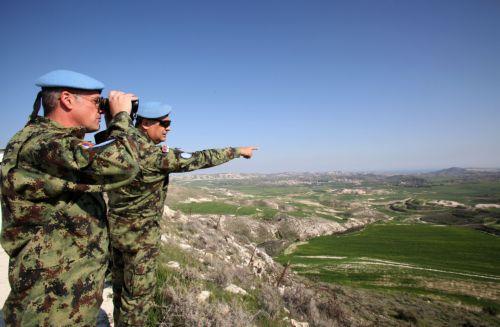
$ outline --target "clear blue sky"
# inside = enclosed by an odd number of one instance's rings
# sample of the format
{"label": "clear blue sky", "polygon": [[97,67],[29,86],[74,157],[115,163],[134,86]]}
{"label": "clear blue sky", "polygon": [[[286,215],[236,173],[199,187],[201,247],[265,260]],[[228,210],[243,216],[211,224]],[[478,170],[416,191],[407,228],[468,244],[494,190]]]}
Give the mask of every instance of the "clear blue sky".
{"label": "clear blue sky", "polygon": [[143,100],[161,100],[173,106],[173,127],[168,143],[189,151],[231,145],[259,145],[261,149],[252,160],[238,160],[211,171],[271,172],[290,171],[373,170],[442,168],[453,166],[470,167],[500,167],[500,0],[403,1],[399,0],[327,1],[66,1],[3,1],[0,7],[0,84],[3,114],[0,133],[0,146],[4,147],[11,136],[25,124],[37,91],[33,80],[53,69],[70,69],[90,75],[104,82],[108,88],[134,92]]}

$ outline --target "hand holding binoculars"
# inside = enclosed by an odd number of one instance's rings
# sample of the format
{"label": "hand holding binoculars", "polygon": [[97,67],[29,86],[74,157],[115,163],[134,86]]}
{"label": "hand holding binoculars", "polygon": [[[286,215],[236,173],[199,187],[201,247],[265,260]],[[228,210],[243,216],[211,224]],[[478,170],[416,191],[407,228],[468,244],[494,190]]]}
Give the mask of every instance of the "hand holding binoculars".
{"label": "hand holding binoculars", "polygon": [[[106,125],[107,127],[113,118],[111,114],[110,107],[109,99],[102,97],[99,100],[99,109],[103,112],[105,116]],[[94,135],[95,140],[97,145],[107,140],[109,136],[107,129]],[[133,122],[136,117],[139,105],[139,100],[132,100],[131,102],[132,108],[131,106],[130,116]]]}
{"label": "hand holding binoculars", "polygon": [[[111,114],[110,110],[109,99],[107,98],[101,97],[100,99],[99,108],[106,116],[106,118],[111,118]],[[130,113],[130,117],[131,117],[133,121],[136,117],[139,106],[139,100],[133,100],[131,103],[132,105]]]}

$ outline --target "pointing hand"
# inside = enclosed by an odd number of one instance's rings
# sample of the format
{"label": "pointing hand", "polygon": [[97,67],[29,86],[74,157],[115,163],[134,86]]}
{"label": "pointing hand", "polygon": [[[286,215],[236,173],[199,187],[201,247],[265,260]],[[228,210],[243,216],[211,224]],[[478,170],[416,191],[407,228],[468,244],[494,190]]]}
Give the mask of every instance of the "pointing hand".
{"label": "pointing hand", "polygon": [[258,150],[260,148],[253,146],[249,146],[245,147],[239,147],[239,149],[240,155],[247,159],[249,159],[252,157],[253,153],[254,150]]}

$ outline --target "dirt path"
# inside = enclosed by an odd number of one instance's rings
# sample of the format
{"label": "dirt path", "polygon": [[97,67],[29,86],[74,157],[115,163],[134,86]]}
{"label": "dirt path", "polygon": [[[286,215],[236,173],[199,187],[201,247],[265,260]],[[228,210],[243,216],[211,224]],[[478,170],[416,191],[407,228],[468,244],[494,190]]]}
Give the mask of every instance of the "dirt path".
{"label": "dirt path", "polygon": [[496,280],[500,280],[499,276],[471,273],[452,271],[430,268],[420,267],[412,264],[385,260],[370,258],[363,257],[358,261],[354,261],[349,264],[357,264],[361,266],[366,265],[373,265],[388,266],[407,269],[419,270],[435,272],[450,274],[459,275],[469,277],[476,277],[485,279]]}

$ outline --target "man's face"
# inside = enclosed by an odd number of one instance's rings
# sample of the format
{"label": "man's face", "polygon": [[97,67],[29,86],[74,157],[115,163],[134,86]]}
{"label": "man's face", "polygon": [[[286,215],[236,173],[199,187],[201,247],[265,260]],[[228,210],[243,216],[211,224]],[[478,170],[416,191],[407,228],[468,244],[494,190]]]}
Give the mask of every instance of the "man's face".
{"label": "man's face", "polygon": [[99,107],[100,91],[89,91],[87,92],[83,92],[76,94],[72,94],[76,97],[75,107],[73,110],[74,119],[78,122],[79,125],[86,128],[87,132],[93,132],[99,130],[100,125],[101,113]]}
{"label": "man's face", "polygon": [[160,143],[165,141],[167,137],[167,134],[170,130],[170,126],[166,127],[165,126],[169,125],[171,121],[169,117],[167,117],[161,120],[149,120],[148,127],[146,130],[146,132],[150,139],[156,144]]}

